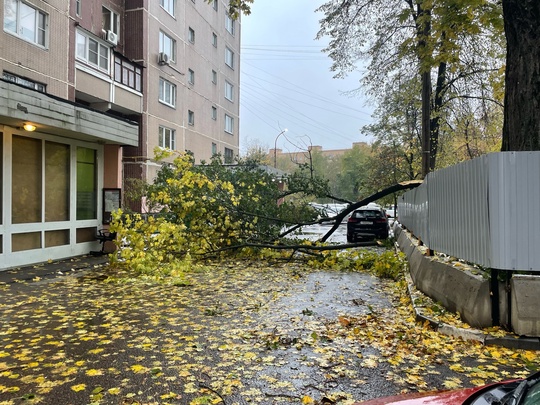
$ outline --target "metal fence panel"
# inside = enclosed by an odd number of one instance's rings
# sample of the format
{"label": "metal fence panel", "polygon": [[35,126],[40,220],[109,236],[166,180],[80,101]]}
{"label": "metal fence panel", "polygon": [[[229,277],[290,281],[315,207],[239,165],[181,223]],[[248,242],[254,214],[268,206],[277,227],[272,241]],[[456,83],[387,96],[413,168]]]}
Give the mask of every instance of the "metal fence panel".
{"label": "metal fence panel", "polygon": [[490,253],[489,227],[488,216],[488,180],[486,159],[480,158],[465,162],[431,173],[427,176],[428,192],[428,198],[430,205],[429,219],[430,241],[429,247],[436,251],[444,252],[452,256],[476,263],[489,263]]}
{"label": "metal fence panel", "polygon": [[492,155],[489,162],[490,220],[492,251],[492,267],[502,269],[540,271],[540,167],[540,152],[506,152]]}
{"label": "metal fence panel", "polygon": [[519,270],[540,271],[540,152],[502,152],[488,155],[431,173],[426,178],[423,185],[399,197],[398,218],[401,223],[433,250],[475,263],[485,267],[507,270]]}

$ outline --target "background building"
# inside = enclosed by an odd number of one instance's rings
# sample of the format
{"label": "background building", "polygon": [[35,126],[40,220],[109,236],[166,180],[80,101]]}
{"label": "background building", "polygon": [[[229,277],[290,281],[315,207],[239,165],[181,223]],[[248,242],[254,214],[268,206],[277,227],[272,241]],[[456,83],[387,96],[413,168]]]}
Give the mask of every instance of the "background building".
{"label": "background building", "polygon": [[110,211],[119,205],[126,177],[152,181],[158,167],[152,160],[154,146],[192,152],[197,160],[208,159],[215,153],[222,153],[228,160],[238,153],[238,112],[240,22],[228,19],[225,3],[198,0],[0,0],[0,12],[4,21],[0,36],[0,174],[0,269],[30,263],[84,254],[96,248],[95,231],[108,222]]}

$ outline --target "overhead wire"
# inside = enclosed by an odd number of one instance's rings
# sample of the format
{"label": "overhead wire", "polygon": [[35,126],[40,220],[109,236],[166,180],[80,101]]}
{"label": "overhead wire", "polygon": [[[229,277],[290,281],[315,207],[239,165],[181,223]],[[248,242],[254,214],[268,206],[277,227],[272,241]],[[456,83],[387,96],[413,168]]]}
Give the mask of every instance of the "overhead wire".
{"label": "overhead wire", "polygon": [[[321,110],[326,113],[335,114],[348,119],[358,120],[358,129],[369,120],[358,115],[371,116],[366,112],[323,96],[300,86],[257,66],[252,62],[257,62],[269,60],[284,61],[314,60],[321,61],[328,60],[326,56],[313,58],[309,55],[321,55],[322,47],[314,46],[289,45],[285,47],[272,45],[243,45],[242,50],[242,63],[260,72],[259,76],[250,70],[242,69],[241,88],[240,94],[241,100],[241,108],[248,112],[258,120],[276,131],[276,125],[270,123],[278,117],[285,117],[294,129],[289,128],[289,133],[286,139],[292,136],[306,137],[308,133],[313,137],[327,139],[331,137],[344,139],[349,142],[353,142],[358,139],[352,136],[348,136],[336,127],[313,117],[313,113],[307,114],[301,107],[310,107]],[[315,113],[317,118],[321,114]],[[305,133],[298,133],[304,129]],[[335,109],[328,108],[334,105]],[[285,90],[280,93],[279,89]]]}

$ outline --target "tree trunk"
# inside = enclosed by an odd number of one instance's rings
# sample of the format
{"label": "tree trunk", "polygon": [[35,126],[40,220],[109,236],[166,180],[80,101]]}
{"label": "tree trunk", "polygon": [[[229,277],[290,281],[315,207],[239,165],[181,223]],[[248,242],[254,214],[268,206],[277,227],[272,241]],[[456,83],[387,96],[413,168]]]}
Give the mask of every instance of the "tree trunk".
{"label": "tree trunk", "polygon": [[504,115],[502,151],[532,151],[540,150],[540,0],[502,0],[507,47],[506,65]]}
{"label": "tree trunk", "polygon": [[421,95],[422,101],[422,178],[425,178],[430,171],[431,149],[431,107],[431,78],[429,72],[422,73],[422,91]]}
{"label": "tree trunk", "polygon": [[440,129],[440,113],[444,100],[443,96],[445,91],[447,72],[447,66],[446,62],[440,62],[439,65],[436,85],[433,99],[434,99],[431,115],[430,126],[430,146],[429,167],[430,171],[435,170],[436,160],[438,150]]}

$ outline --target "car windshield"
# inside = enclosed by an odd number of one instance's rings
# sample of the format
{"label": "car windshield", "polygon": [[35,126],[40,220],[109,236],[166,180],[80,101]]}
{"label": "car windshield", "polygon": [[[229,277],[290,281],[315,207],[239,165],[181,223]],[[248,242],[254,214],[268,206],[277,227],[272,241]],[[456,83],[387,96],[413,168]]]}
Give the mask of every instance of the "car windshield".
{"label": "car windshield", "polygon": [[528,384],[528,388],[524,395],[522,402],[519,404],[526,405],[536,405],[540,404],[540,377],[532,381]]}
{"label": "car windshield", "polygon": [[362,210],[360,211],[356,211],[354,214],[354,218],[364,219],[373,218],[379,218],[383,217],[383,215],[381,211],[375,210]]}
{"label": "car windshield", "polygon": [[497,404],[504,405],[536,405],[540,404],[540,373],[536,373],[528,378],[520,382],[515,389],[506,394]]}

